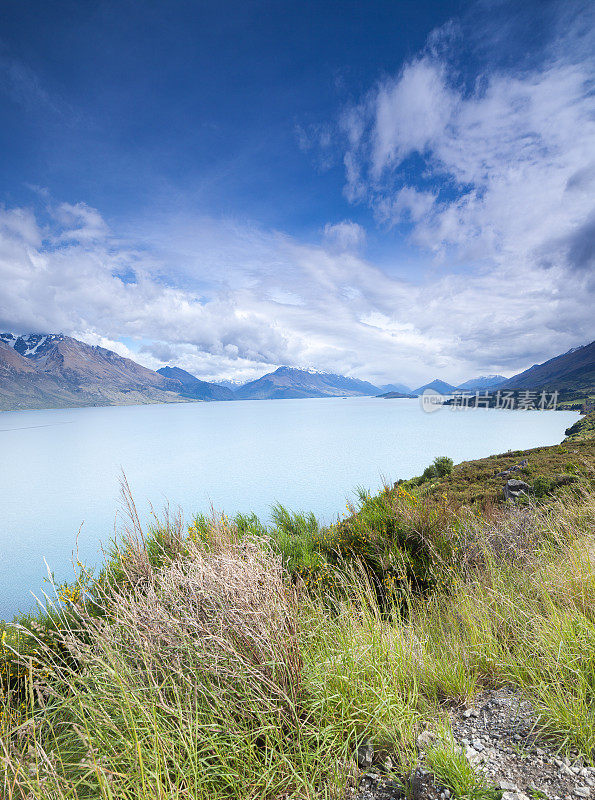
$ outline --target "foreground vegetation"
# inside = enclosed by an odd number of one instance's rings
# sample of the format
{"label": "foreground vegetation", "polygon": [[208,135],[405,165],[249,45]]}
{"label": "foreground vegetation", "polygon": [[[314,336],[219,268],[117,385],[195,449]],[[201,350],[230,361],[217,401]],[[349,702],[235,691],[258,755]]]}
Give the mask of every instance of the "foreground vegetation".
{"label": "foreground vegetation", "polygon": [[[502,504],[492,487],[494,471],[521,462],[524,454],[512,453],[453,468],[447,459],[437,460],[420,478],[385,489],[375,497],[362,490],[342,521],[323,529],[312,515],[294,514],[278,506],[268,527],[253,516],[195,518],[189,526],[171,515],[143,530],[127,486],[124,492],[130,523],[96,577],[79,564],[72,584],[55,587],[57,597],[47,611],[4,628],[1,634],[0,766],[3,798],[201,799],[340,798],[355,778],[357,748],[370,741],[381,758],[392,757],[392,779],[405,786],[418,757],[416,738],[427,727],[438,735],[426,759],[440,781],[457,797],[479,800],[498,795],[450,743],[446,710],[450,703],[470,702],[485,687],[514,686],[532,702],[540,718],[540,734],[562,751],[575,748],[592,764],[595,747],[595,509],[593,444],[587,440],[529,451],[531,489],[519,505]],[[572,481],[554,482],[557,475],[572,475]]]}

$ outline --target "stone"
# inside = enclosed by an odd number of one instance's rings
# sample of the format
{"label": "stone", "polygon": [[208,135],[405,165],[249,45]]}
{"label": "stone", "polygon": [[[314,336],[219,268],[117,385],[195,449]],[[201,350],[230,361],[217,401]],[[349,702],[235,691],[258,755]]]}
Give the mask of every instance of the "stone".
{"label": "stone", "polygon": [[466,747],[465,753],[467,760],[471,763],[477,763],[481,758],[479,752],[472,747]]}
{"label": "stone", "polygon": [[514,501],[519,498],[521,494],[525,494],[530,488],[528,484],[522,481],[515,479],[508,479],[504,487],[504,496],[506,500]]}
{"label": "stone", "polygon": [[366,770],[372,765],[374,753],[373,745],[369,742],[365,742],[357,748],[357,763],[360,770]]}
{"label": "stone", "polygon": [[573,793],[579,797],[584,798],[589,798],[591,795],[591,789],[587,786],[578,786],[573,789]]}
{"label": "stone", "polygon": [[436,738],[436,734],[430,730],[426,730],[419,734],[416,741],[417,747],[421,750],[426,750],[433,743]]}

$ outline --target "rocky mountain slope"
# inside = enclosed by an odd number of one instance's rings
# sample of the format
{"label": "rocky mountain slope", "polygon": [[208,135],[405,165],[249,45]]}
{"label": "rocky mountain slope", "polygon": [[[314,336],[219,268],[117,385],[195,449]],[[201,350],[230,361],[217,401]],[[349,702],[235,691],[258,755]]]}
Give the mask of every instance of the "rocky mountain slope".
{"label": "rocky mountain slope", "polygon": [[459,391],[475,391],[495,388],[507,380],[503,375],[489,375],[470,379],[460,384],[455,388]]}
{"label": "rocky mountain slope", "polygon": [[562,391],[572,391],[593,390],[595,386],[595,341],[587,345],[573,349],[561,355],[555,357],[541,364],[536,364],[527,370],[512,377],[501,384],[498,388],[503,389],[546,389]]}
{"label": "rocky mountain slope", "polygon": [[235,398],[240,399],[279,399],[370,395],[378,395],[378,388],[367,382],[339,375],[285,367],[281,367],[273,372],[265,375],[259,379],[248,383],[235,392]]}
{"label": "rocky mountain slope", "polygon": [[147,368],[104,348],[90,345],[60,334],[17,336],[7,333],[0,335],[0,410],[8,410],[78,406],[167,402],[178,402],[184,399],[181,395],[182,386],[179,381],[168,379]]}
{"label": "rocky mountain slope", "polygon": [[411,388],[405,384],[399,383],[391,383],[379,386],[381,393],[384,394],[394,392],[407,395],[411,393]]}
{"label": "rocky mountain slope", "polygon": [[179,381],[182,387],[181,392],[182,395],[191,399],[208,400],[234,400],[234,393],[227,387],[207,382],[200,380],[190,373],[178,367],[164,367],[157,370],[157,373],[167,379]]}
{"label": "rocky mountain slope", "polygon": [[439,392],[443,394],[448,394],[452,393],[455,389],[455,387],[439,379],[434,379],[434,380],[417,388],[413,390],[412,394],[416,395],[420,395],[427,389],[431,389],[435,391]]}

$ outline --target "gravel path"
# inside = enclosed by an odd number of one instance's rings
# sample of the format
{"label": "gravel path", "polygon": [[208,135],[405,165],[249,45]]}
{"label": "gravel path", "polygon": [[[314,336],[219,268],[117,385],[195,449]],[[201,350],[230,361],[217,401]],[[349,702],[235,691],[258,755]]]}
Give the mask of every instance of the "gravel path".
{"label": "gravel path", "polygon": [[[500,789],[504,800],[595,800],[595,768],[585,765],[581,757],[561,758],[550,744],[540,741],[535,734],[537,718],[530,704],[513,689],[487,690],[479,696],[472,707],[456,709],[450,713],[453,733],[472,765],[485,774],[491,784]],[[357,788],[350,795],[353,800],[394,800],[405,797],[402,788],[388,778],[382,764],[375,764],[369,748],[359,753],[360,769]],[[410,790],[414,800],[450,800],[450,794],[446,788],[436,785],[424,762],[424,750],[434,738],[430,731],[421,734],[418,739],[419,759],[417,767],[410,779]]]}

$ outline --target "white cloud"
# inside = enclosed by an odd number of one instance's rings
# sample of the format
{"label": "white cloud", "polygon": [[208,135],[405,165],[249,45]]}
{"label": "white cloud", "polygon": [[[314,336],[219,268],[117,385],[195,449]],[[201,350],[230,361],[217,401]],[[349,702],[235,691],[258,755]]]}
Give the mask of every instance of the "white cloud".
{"label": "white cloud", "polygon": [[[153,234],[138,244],[106,233],[77,239],[81,221],[74,216],[70,230],[59,224],[60,237],[37,223],[31,211],[13,209],[0,211],[0,329],[23,331],[61,331],[110,348],[156,369],[166,362],[178,364],[206,380],[231,376],[248,381],[281,364],[306,365],[381,381],[402,380],[417,384],[436,374],[452,380],[483,372],[512,372],[581,342],[581,333],[590,323],[590,306],[575,301],[592,293],[589,272],[577,269],[565,275],[560,267],[534,267],[505,277],[486,268],[463,274],[432,275],[414,284],[395,278],[351,251],[325,246],[305,245],[285,235],[223,221],[150,219],[146,224]],[[133,271],[137,281],[132,283],[117,276]],[[108,230],[96,220],[95,231]]]}
{"label": "white cloud", "polygon": [[386,196],[378,200],[377,207],[377,215],[380,220],[394,224],[402,222],[412,222],[417,223],[426,218],[433,209],[437,196],[437,192],[427,191],[421,191],[411,186],[404,186],[392,197]]}
{"label": "white cloud", "polygon": [[75,204],[61,203],[54,212],[55,219],[63,226],[64,230],[60,238],[65,241],[70,240],[81,242],[105,239],[109,233],[108,227],[98,211],[81,202]]}
{"label": "white cloud", "polygon": [[[426,269],[383,261],[383,269],[361,255],[366,231],[350,219],[324,226],[321,245],[305,244],[280,231],[263,231],[253,224],[181,215],[107,224],[99,212],[81,202],[50,207],[51,221],[43,224],[31,208],[0,208],[0,330],[63,331],[115,349],[154,368],[170,361],[203,378],[253,378],[281,364],[311,366],[385,382],[402,381],[417,385],[434,376],[454,381],[485,373],[511,374],[595,337],[593,325],[595,226],[595,116],[591,92],[593,34],[561,17],[560,31],[537,66],[488,68],[464,82],[452,56],[465,37],[456,38],[454,26],[431,35],[428,48],[405,64],[396,76],[381,81],[339,120],[345,139],[346,195],[351,202],[368,202],[383,225],[401,225],[413,244],[435,255]],[[318,136],[326,159],[330,146],[324,125],[301,138],[305,150]]]}
{"label": "white cloud", "polygon": [[[588,223],[595,211],[595,172],[592,165],[595,145],[595,97],[592,91],[595,45],[595,14],[585,5],[570,2],[558,16],[559,29],[538,64],[530,69],[490,68],[474,76],[470,89],[462,80],[453,45],[452,37],[443,37],[437,50],[434,35],[427,53],[408,62],[396,77],[384,80],[357,106],[345,156],[348,198],[368,200],[381,221],[413,223],[412,241],[445,258],[454,247],[457,260],[471,264],[483,261],[506,273],[541,263],[579,267],[587,260],[594,227]],[[419,159],[417,169],[405,168],[411,156]],[[578,10],[582,25],[572,24]]]}
{"label": "white cloud", "polygon": [[372,176],[379,179],[385,169],[402,161],[413,152],[423,153],[442,137],[459,99],[446,83],[446,69],[440,62],[425,56],[406,65],[396,80],[389,80],[379,86],[373,104],[374,121],[372,151]]}
{"label": "white cloud", "polygon": [[366,235],[365,229],[357,223],[347,220],[334,224],[326,223],[323,232],[325,240],[330,244],[337,247],[341,250],[355,250],[362,246],[365,241]]}

